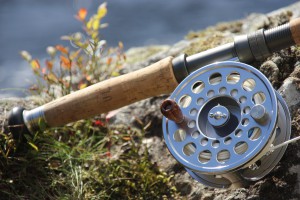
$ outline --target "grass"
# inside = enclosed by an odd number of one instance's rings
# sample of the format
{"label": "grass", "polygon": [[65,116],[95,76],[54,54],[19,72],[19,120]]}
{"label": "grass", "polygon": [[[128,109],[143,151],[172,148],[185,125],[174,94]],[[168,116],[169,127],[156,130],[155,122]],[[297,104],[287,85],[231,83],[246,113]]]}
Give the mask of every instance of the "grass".
{"label": "grass", "polygon": [[85,120],[73,124],[69,126],[58,129],[51,129],[37,135],[32,141],[36,147],[34,148],[27,143],[21,143],[17,146],[11,144],[17,151],[8,148],[9,142],[13,142],[9,136],[1,134],[1,141],[2,153],[6,154],[9,150],[10,152],[5,156],[3,155],[0,160],[0,169],[1,173],[0,188],[0,195],[1,199],[154,199],[169,198],[176,195],[176,190],[171,184],[171,178],[165,173],[160,171],[155,165],[151,163],[148,156],[146,147],[141,144],[143,134],[140,130],[136,130],[122,125],[116,127],[102,126],[97,125],[97,120]]}
{"label": "grass", "polygon": [[[172,177],[159,170],[157,166],[150,162],[146,147],[141,142],[144,136],[144,132],[121,124],[115,125],[109,125],[106,121],[105,114],[97,117],[73,123],[60,128],[53,128],[30,135],[26,135],[27,142],[14,141],[6,125],[2,124],[0,132],[0,199],[115,199],[168,199],[179,197],[172,183]],[[37,83],[30,88],[31,93],[42,96],[46,101],[50,101],[61,96],[86,87],[94,83],[119,74],[126,57],[122,50],[124,45],[120,42],[118,47],[109,49],[104,53],[105,41],[99,39],[99,29],[104,26],[100,22],[107,12],[106,4],[101,4],[96,14],[87,19],[88,12],[83,8],[78,11],[76,18],[82,22],[85,34],[77,33],[67,36],[63,36],[62,39],[71,41],[73,48],[61,45],[51,46],[46,49],[49,57],[43,65],[39,59],[35,59],[26,51],[22,51],[21,55],[29,64],[37,79]]]}

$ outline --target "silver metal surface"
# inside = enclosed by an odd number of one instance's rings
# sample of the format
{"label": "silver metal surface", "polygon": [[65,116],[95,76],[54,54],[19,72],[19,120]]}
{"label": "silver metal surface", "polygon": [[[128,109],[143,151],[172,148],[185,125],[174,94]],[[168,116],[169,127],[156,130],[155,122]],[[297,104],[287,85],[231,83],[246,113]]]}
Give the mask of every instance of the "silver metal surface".
{"label": "silver metal surface", "polygon": [[253,119],[259,123],[263,123],[267,121],[268,119],[268,112],[267,114],[266,110],[264,106],[260,104],[256,104],[258,105],[254,105],[251,109],[250,114]]}
{"label": "silver metal surface", "polygon": [[28,111],[26,110],[23,111],[23,118],[26,126],[30,132],[30,133],[34,133],[37,130],[41,130],[40,127],[46,124],[45,118],[44,115],[44,108],[45,107],[41,106],[34,109]]}
{"label": "silver metal surface", "polygon": [[[163,129],[165,141],[169,150],[176,160],[185,166],[190,175],[200,182],[213,187],[228,187],[234,185],[243,185],[242,181],[249,180],[256,180],[266,175],[278,162],[282,156],[286,147],[276,150],[275,154],[265,155],[273,144],[283,142],[290,136],[290,127],[289,114],[285,104],[281,97],[276,93],[271,84],[263,74],[256,69],[244,63],[229,61],[215,63],[204,67],[196,71],[183,80],[169,98],[177,102],[186,118],[186,126],[180,126],[172,121],[163,118]],[[257,166],[250,169],[249,166]]]}
{"label": "silver metal surface", "polygon": [[208,120],[210,124],[216,127],[224,126],[228,121],[230,117],[230,113],[226,107],[219,105],[218,105],[214,107],[209,111],[208,118]]}

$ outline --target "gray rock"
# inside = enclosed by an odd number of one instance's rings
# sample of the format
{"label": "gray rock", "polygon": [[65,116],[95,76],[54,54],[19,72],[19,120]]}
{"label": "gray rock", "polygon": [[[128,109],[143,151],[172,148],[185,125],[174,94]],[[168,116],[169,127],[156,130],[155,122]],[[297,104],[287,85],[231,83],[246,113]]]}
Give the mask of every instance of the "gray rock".
{"label": "gray rock", "polygon": [[278,91],[280,94],[284,99],[288,106],[290,111],[293,111],[299,107],[300,103],[300,91],[297,87],[295,83],[296,82],[295,78],[291,77],[289,77],[284,81],[282,86],[280,87]]}

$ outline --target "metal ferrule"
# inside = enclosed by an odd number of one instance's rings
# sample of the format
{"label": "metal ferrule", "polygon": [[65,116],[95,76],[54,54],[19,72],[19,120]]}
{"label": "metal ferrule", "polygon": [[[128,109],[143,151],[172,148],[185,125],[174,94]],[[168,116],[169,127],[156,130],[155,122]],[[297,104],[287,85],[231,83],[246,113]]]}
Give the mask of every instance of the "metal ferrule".
{"label": "metal ferrule", "polygon": [[26,126],[30,132],[30,133],[34,133],[35,131],[40,130],[46,125],[46,122],[44,114],[44,106],[40,106],[32,110],[24,110],[23,112],[23,116],[24,122]]}

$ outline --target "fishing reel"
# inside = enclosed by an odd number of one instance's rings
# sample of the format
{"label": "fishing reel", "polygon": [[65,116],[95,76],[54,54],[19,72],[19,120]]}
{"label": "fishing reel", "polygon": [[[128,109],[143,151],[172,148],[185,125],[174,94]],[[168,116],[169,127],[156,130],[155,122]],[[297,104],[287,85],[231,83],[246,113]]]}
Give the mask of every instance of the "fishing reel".
{"label": "fishing reel", "polygon": [[164,101],[161,107],[162,112],[165,116],[163,120],[163,131],[166,144],[170,152],[177,161],[182,164],[193,178],[206,185],[219,188],[242,187],[250,181],[254,181],[260,179],[269,173],[281,159],[286,149],[286,145],[274,149],[273,147],[283,143],[290,139],[291,127],[291,120],[287,105],[268,80],[260,71],[249,65],[239,62],[225,61],[207,65],[192,73],[181,82],[171,95],[168,100]]}

